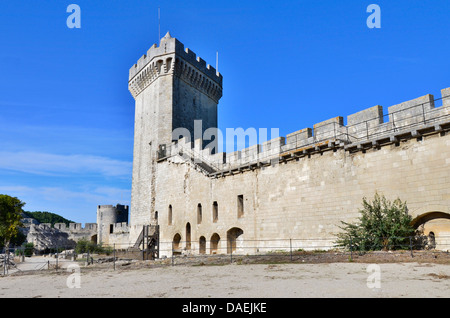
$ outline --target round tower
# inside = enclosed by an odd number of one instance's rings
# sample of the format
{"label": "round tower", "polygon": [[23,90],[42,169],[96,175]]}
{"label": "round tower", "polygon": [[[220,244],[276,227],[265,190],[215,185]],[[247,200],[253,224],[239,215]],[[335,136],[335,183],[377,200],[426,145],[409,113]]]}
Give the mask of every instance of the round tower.
{"label": "round tower", "polygon": [[124,222],[128,223],[128,206],[117,204],[116,206],[110,205],[98,205],[97,210],[97,239],[98,243],[103,243],[108,244],[109,240],[109,235],[114,232],[114,224]]}

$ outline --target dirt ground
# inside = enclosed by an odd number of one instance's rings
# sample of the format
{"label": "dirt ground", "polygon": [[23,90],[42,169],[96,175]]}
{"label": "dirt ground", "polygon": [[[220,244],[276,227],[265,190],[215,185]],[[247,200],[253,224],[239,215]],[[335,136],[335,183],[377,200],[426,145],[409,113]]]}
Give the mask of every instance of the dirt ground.
{"label": "dirt ground", "polygon": [[[361,255],[342,255],[327,253],[295,255],[269,259],[242,257],[237,257],[231,262],[228,257],[220,259],[205,258],[204,260],[184,258],[168,259],[157,261],[118,261],[114,268],[111,262],[86,266],[82,262],[60,261],[58,270],[23,271],[0,278],[0,298],[56,298],[127,297],[140,298],[145,297],[168,298],[345,298],[421,298],[450,297],[450,255],[446,253],[415,253],[414,258],[406,251],[397,253],[380,253]],[[72,264],[77,264],[78,272],[66,268]],[[44,259],[34,258],[36,268]],[[31,267],[30,262],[25,262]]]}

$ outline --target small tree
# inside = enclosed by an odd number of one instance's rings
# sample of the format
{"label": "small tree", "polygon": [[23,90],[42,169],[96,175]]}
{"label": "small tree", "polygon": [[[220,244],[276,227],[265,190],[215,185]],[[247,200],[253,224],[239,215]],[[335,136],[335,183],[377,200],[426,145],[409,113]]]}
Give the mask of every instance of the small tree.
{"label": "small tree", "polygon": [[342,232],[337,235],[338,238],[336,243],[340,246],[353,248],[361,251],[374,250],[383,250],[401,248],[406,248],[410,244],[409,237],[414,235],[415,231],[411,224],[412,218],[408,213],[406,202],[402,202],[399,198],[392,202],[388,201],[385,197],[376,193],[372,202],[370,202],[365,198],[363,198],[363,207],[360,211],[359,223],[353,224],[343,222]]}
{"label": "small tree", "polygon": [[11,240],[16,237],[19,233],[19,227],[23,226],[21,221],[23,212],[22,207],[26,204],[15,197],[12,197],[8,195],[0,194],[0,237],[3,237],[4,243],[5,251],[8,251]]}

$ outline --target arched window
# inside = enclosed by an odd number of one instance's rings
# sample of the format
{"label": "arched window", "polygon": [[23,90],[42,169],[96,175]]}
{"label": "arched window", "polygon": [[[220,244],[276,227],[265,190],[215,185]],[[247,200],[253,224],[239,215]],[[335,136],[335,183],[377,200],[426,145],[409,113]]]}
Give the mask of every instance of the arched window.
{"label": "arched window", "polygon": [[190,250],[191,248],[191,227],[189,221],[186,225],[186,250]]}
{"label": "arched window", "polygon": [[168,225],[172,225],[172,207],[173,206],[169,205],[168,210]]}
{"label": "arched window", "polygon": [[200,203],[199,203],[197,207],[197,223],[200,224],[202,223],[202,207]]}
{"label": "arched window", "polygon": [[218,252],[219,247],[220,243],[220,236],[216,233],[215,233],[211,236],[210,243],[210,254],[217,254]]}
{"label": "arched window", "polygon": [[199,240],[199,254],[206,254],[206,238],[203,236],[201,236]]}

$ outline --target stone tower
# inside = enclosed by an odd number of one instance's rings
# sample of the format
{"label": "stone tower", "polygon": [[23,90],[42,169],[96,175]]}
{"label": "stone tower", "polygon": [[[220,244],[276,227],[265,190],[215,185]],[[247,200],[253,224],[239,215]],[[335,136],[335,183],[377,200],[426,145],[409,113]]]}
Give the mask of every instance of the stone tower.
{"label": "stone tower", "polygon": [[116,206],[110,205],[97,205],[97,243],[109,243],[109,236],[113,231],[114,225],[117,223],[121,223],[123,222],[128,223],[129,210],[129,206],[117,204]]}
{"label": "stone tower", "polygon": [[[178,133],[181,130],[189,132],[192,141],[201,137],[207,129],[218,129],[217,107],[219,100],[222,96],[222,76],[212,67],[194,53],[188,49],[168,32],[160,41],[159,47],[155,44],[138,61],[129,71],[129,90],[135,100],[135,122],[131,207],[130,218],[130,225],[135,227],[139,231],[141,225],[153,224],[155,217],[155,174],[157,154],[161,146],[169,144],[181,136],[172,133],[175,129]],[[201,120],[201,129],[199,129],[199,120]],[[194,122],[196,124],[194,136]]]}

